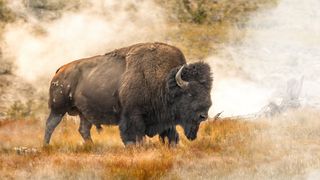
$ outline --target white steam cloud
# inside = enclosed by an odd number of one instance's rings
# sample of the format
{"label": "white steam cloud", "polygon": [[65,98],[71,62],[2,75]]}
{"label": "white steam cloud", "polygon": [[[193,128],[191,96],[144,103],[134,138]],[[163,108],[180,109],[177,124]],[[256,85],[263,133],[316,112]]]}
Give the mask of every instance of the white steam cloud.
{"label": "white steam cloud", "polygon": [[64,64],[73,60],[105,53],[116,48],[140,42],[149,41],[157,41],[164,33],[164,28],[165,22],[162,9],[151,1],[144,1],[126,0],[122,1],[108,0],[97,0],[89,1],[78,10],[63,12],[59,18],[49,21],[38,18],[27,8],[23,4],[23,0],[11,2],[10,7],[22,16],[26,17],[26,21],[20,22],[13,24],[7,25],[4,37],[5,44],[3,49],[4,53],[4,58],[15,60],[17,68],[17,74],[28,80],[36,80],[39,78],[50,78],[57,68]]}
{"label": "white steam cloud", "polygon": [[[287,81],[291,79],[300,79],[303,75],[304,79],[300,100],[304,106],[320,107],[320,46],[320,0],[307,0],[303,1],[295,0],[281,0],[278,6],[273,9],[253,14],[251,20],[245,28],[247,35],[244,40],[240,45],[227,45],[226,50],[223,54],[228,54],[228,56],[221,55],[218,60],[214,61],[215,81],[213,95],[214,106],[211,110],[211,116],[217,112],[224,111],[224,115],[243,115],[257,112],[271,101],[276,101],[286,96]],[[215,57],[207,59],[212,62]]]}
{"label": "white steam cloud", "polygon": [[[241,44],[228,44],[224,47],[224,51],[217,55],[208,58],[208,62],[212,63],[215,78],[212,96],[214,105],[210,111],[211,116],[218,112],[224,111],[223,115],[243,115],[257,112],[271,101],[277,102],[286,95],[287,81],[293,78],[298,79],[303,76],[304,80],[301,97],[301,102],[306,106],[320,107],[320,80],[319,76],[320,62],[320,0],[280,0],[279,5],[273,9],[253,14],[251,19],[245,28],[247,35]],[[10,1],[10,8],[27,20],[7,25],[5,30],[2,48],[4,58],[14,60],[17,67],[17,74],[28,80],[49,79],[58,67],[73,60],[105,53],[116,48],[140,42],[151,41],[160,41],[164,39],[166,32],[165,12],[160,7],[151,1],[126,0],[122,1],[108,0],[98,0],[88,1],[77,10],[62,12],[61,16],[53,20],[42,19],[36,16],[30,9],[23,5],[23,0]]]}

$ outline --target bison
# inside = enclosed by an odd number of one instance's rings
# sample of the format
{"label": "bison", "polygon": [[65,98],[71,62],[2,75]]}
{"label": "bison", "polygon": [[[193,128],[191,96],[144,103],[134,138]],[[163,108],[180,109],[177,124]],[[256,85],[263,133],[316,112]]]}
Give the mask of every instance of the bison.
{"label": "bison", "polygon": [[178,48],[162,43],[141,43],[112,51],[103,55],[74,61],[59,68],[51,81],[49,93],[49,102],[50,114],[46,122],[44,145],[49,144],[52,133],[63,117],[67,113],[74,116],[79,114],[80,120],[79,131],[84,140],[91,142],[90,130],[93,124],[99,131],[102,125],[119,125],[121,139],[125,145],[140,142],[145,135],[151,137],[159,134],[163,141],[167,136],[170,143],[178,143],[179,138],[175,125],[181,125],[187,138],[192,141],[196,138],[200,123],[207,119],[211,101],[210,94],[212,83],[212,77],[209,65],[202,62],[187,64],[184,55]]}

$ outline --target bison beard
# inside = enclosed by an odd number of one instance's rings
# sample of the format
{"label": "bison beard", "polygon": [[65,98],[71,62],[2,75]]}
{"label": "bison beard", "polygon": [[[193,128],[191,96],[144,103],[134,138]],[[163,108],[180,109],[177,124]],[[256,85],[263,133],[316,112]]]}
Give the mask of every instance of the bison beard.
{"label": "bison beard", "polygon": [[127,144],[138,142],[146,135],[152,137],[158,133],[163,140],[167,137],[170,143],[178,143],[179,137],[175,128],[176,125],[181,125],[187,138],[191,140],[195,139],[201,122],[206,119],[211,102],[210,94],[212,79],[209,66],[201,62],[186,65],[185,57],[178,48],[162,43],[142,43],[116,50],[101,56],[97,56],[72,62],[63,66],[58,70],[51,83],[50,92],[49,105],[51,112],[47,120],[44,143],[49,144],[51,136],[55,128],[60,122],[65,113],[80,116],[80,124],[79,131],[85,141],[91,141],[90,129],[94,124],[99,130],[102,124],[115,125],[119,125],[121,137],[124,143]]}

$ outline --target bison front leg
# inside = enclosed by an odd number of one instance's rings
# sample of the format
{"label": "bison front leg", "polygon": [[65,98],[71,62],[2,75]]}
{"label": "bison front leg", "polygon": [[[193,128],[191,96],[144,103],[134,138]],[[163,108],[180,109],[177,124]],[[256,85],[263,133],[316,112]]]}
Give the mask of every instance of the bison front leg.
{"label": "bison front leg", "polygon": [[133,110],[135,111],[127,112],[123,112],[119,127],[120,131],[121,138],[124,144],[127,145],[138,143],[142,142],[142,140],[145,134],[145,125],[143,120],[142,115],[138,110]]}
{"label": "bison front leg", "polygon": [[164,131],[160,134],[159,133],[160,139],[163,143],[165,143],[165,139],[167,136],[170,145],[175,145],[179,143],[179,135],[177,131],[176,132],[176,127],[175,126],[171,127],[168,129]]}
{"label": "bison front leg", "polygon": [[90,131],[92,126],[92,122],[91,124],[83,115],[80,115],[80,125],[78,130],[84,140],[85,143],[92,143],[91,135]]}

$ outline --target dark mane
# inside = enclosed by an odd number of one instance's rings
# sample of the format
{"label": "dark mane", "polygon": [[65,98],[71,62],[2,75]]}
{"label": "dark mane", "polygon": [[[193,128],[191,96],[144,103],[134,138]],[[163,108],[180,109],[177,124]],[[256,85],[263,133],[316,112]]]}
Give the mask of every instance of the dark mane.
{"label": "dark mane", "polygon": [[[176,106],[174,102],[179,95],[183,93],[180,87],[176,84],[175,76],[178,71],[182,66],[177,67],[172,69],[167,76],[165,89],[161,90],[158,97],[155,97],[152,102],[153,106],[151,106],[149,110],[155,113],[150,113],[149,116],[156,122],[162,122],[154,126],[149,126],[147,134],[151,134],[153,135],[158,133],[165,129],[178,123],[179,120],[175,117]],[[182,73],[182,78],[187,81],[195,81],[203,85],[207,90],[211,89],[213,79],[212,74],[210,70],[210,66],[206,63],[202,62],[197,62],[187,66]]]}

